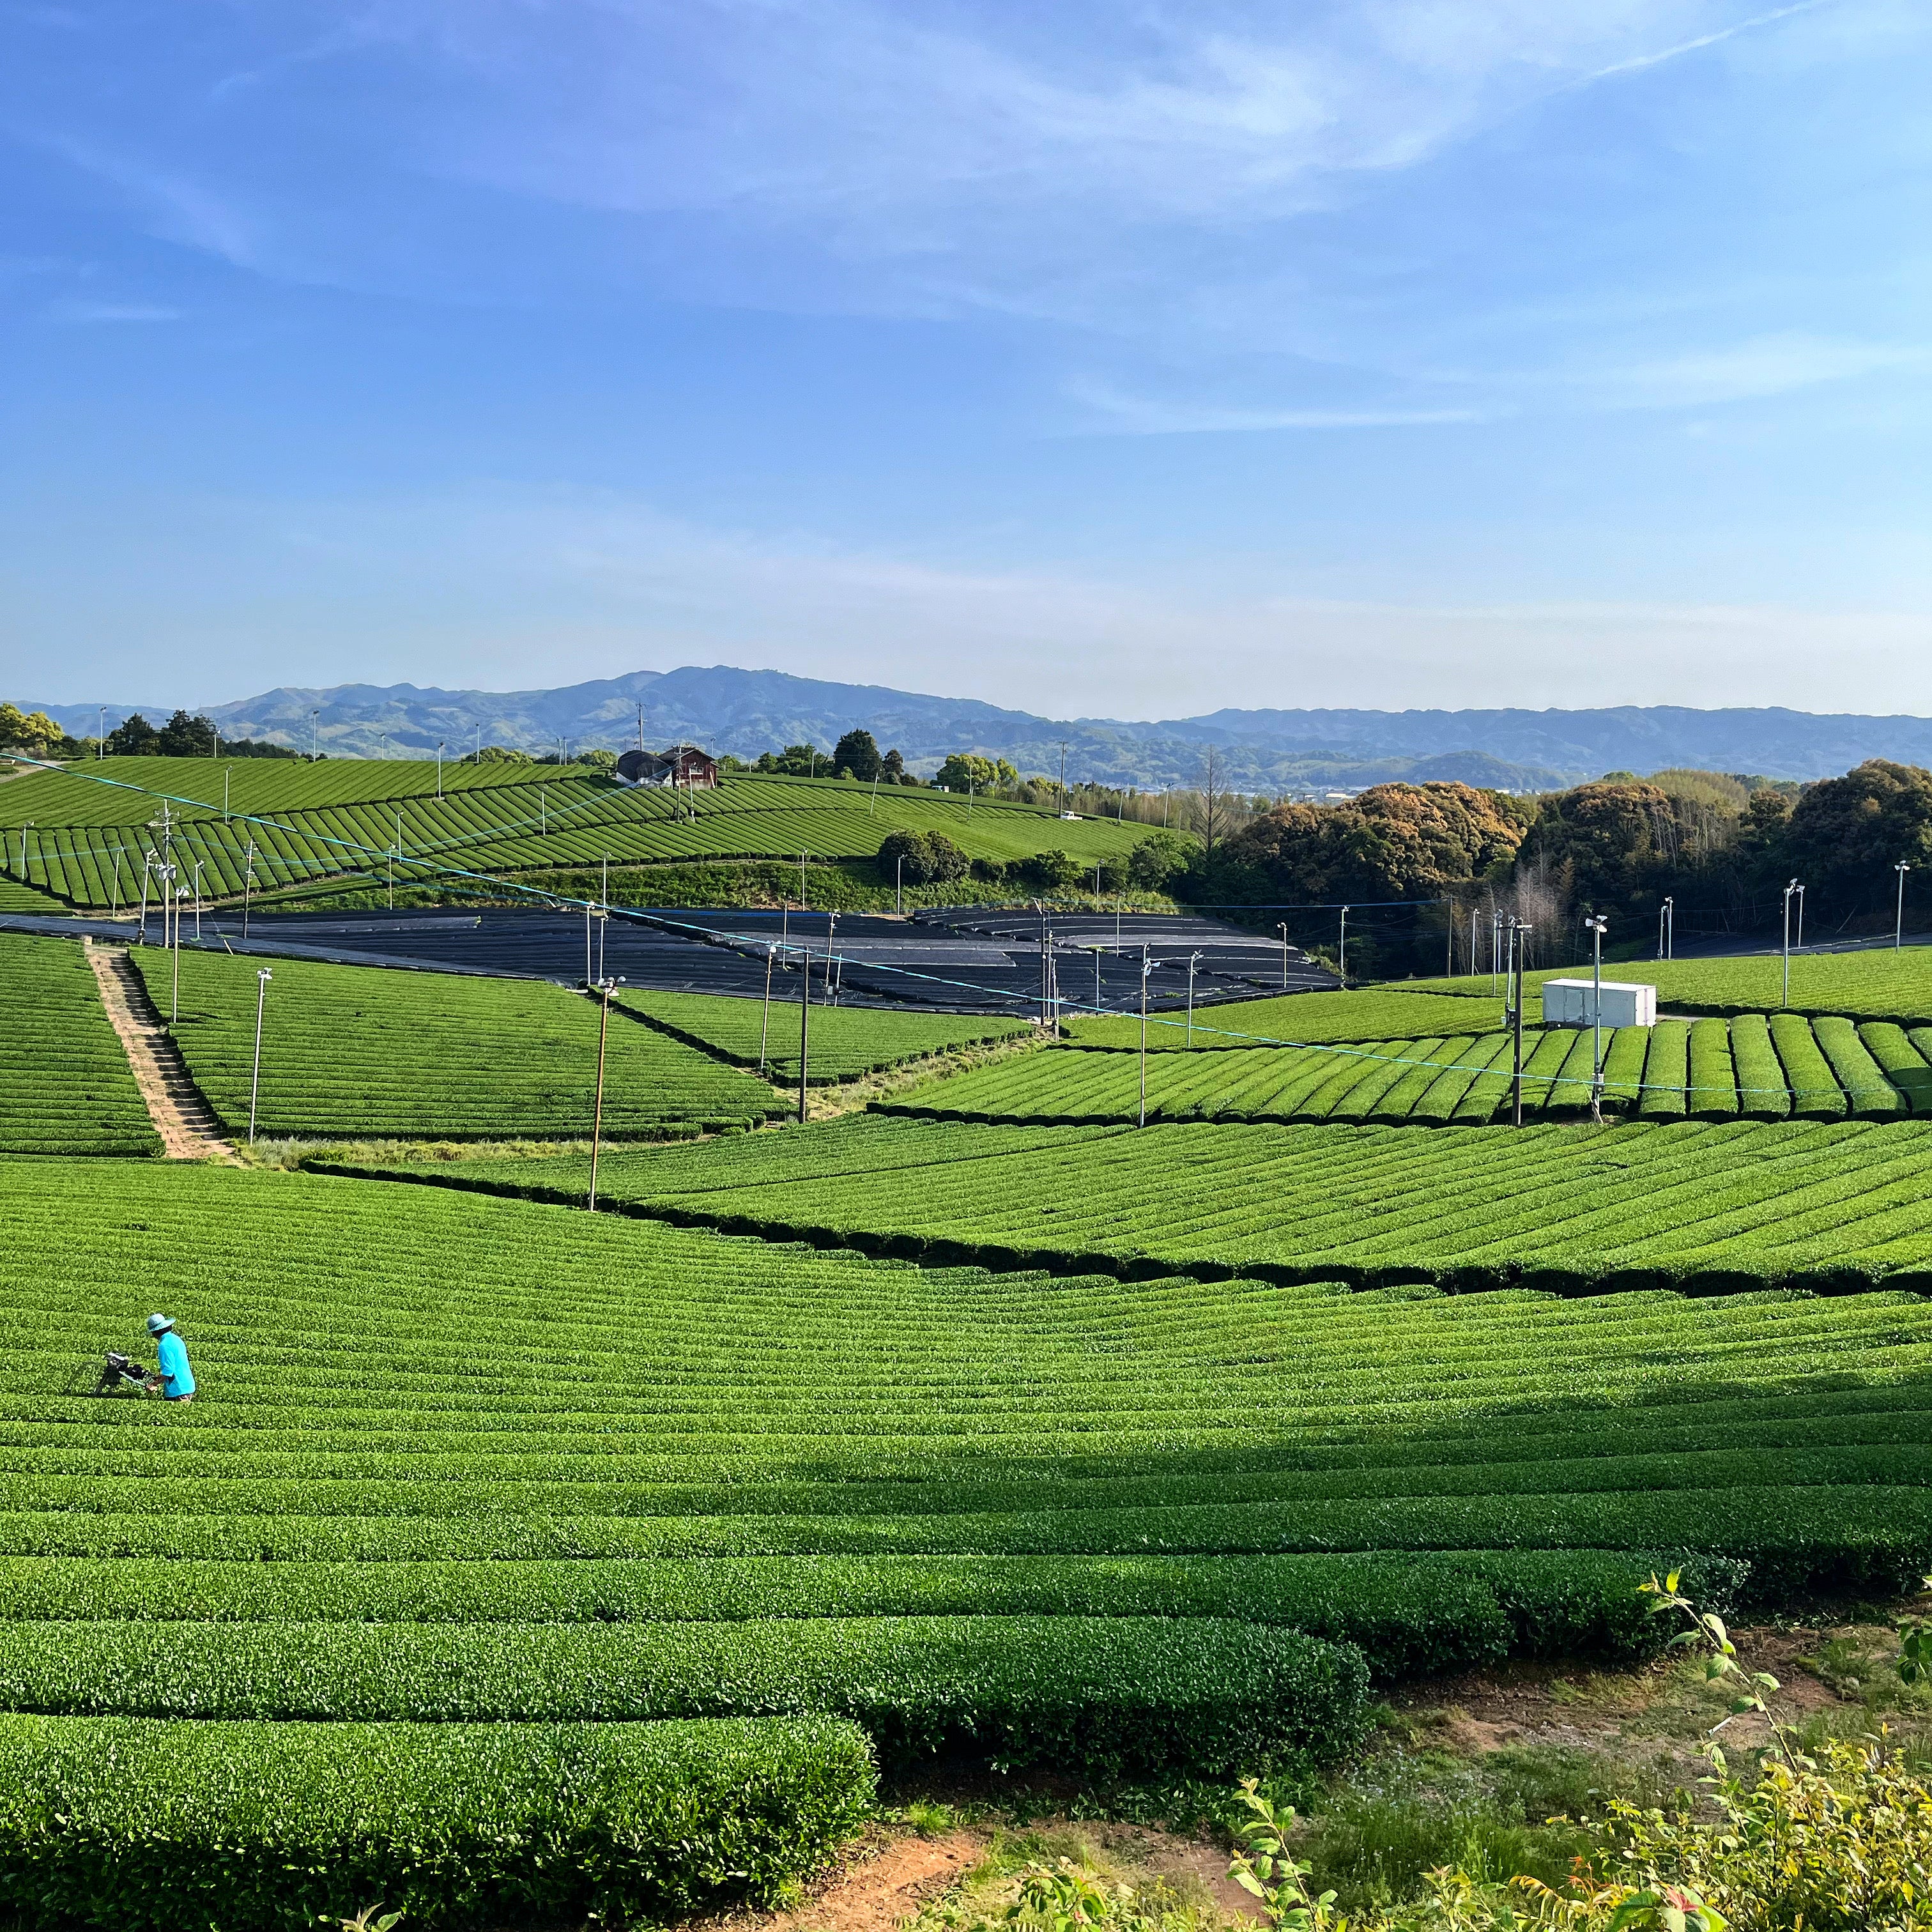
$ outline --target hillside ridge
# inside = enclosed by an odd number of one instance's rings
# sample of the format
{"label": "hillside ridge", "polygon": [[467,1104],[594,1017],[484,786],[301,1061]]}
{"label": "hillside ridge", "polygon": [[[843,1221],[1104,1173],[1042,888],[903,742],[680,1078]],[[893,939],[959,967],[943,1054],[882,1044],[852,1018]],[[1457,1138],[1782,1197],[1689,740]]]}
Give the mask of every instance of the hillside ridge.
{"label": "hillside ridge", "polygon": [[[1388,780],[1446,778],[1520,790],[1555,788],[1614,770],[1689,766],[1804,780],[1831,776],[1870,757],[1932,763],[1932,720],[1903,715],[1811,714],[1779,707],[1618,706],[1581,710],[1223,710],[1192,717],[1138,722],[1086,716],[1065,722],[981,701],[724,666],[688,666],[557,686],[499,692],[361,682],[316,688],[287,686],[202,709],[226,738],[260,738],[346,756],[434,754],[439,740],[454,755],[480,740],[536,752],[569,743],[622,748],[643,734],[652,743],[686,738],[746,758],[799,742],[830,752],[841,733],[859,725],[926,772],[954,750],[1004,756],[1024,770],[1058,772],[1064,741],[1068,778],[1151,787],[1197,784],[1210,747],[1226,782],[1242,788],[1351,788]],[[100,705],[28,703],[76,735],[98,729]],[[136,707],[153,719],[161,706],[106,706],[110,726]]]}

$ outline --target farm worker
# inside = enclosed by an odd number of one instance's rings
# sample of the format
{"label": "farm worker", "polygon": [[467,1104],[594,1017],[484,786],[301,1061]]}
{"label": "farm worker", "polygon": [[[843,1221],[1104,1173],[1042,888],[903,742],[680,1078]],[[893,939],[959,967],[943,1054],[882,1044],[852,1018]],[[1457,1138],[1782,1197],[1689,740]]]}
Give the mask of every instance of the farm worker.
{"label": "farm worker", "polygon": [[192,1400],[195,1384],[184,1344],[176,1331],[173,1319],[158,1313],[149,1316],[146,1324],[149,1334],[158,1338],[158,1370],[155,1379],[166,1400],[185,1402]]}

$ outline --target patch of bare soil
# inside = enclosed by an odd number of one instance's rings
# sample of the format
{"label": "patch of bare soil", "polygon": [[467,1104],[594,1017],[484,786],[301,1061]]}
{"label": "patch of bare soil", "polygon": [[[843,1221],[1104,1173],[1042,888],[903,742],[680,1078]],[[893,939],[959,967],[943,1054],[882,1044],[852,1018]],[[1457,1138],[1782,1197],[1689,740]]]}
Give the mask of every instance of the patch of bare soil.
{"label": "patch of bare soil", "polygon": [[917,1916],[924,1906],[954,1887],[984,1856],[989,1840],[986,1832],[962,1828],[929,1838],[877,1826],[844,1855],[838,1864],[813,1886],[805,1902],[786,1910],[767,1914],[745,1913],[721,1923],[718,1932],[889,1932]]}
{"label": "patch of bare soil", "polygon": [[1229,1853],[1220,1844],[1154,1828],[1126,1825],[1107,1825],[1090,1828],[1098,1844],[1108,1856],[1156,1879],[1164,1880],[1185,1899],[1206,1898],[1224,1916],[1259,1922],[1263,1916],[1258,1901],[1228,1876]]}
{"label": "patch of bare soil", "polygon": [[[1753,1750],[1768,1742],[1768,1727],[1757,1714],[1730,1715],[1730,1690],[1708,1684],[1675,1652],[1642,1666],[1621,1672],[1559,1663],[1520,1663],[1478,1670],[1404,1687],[1390,1698],[1394,1708],[1421,1736],[1460,1755],[1475,1756],[1510,1748],[1552,1747],[1622,1754],[1637,1752],[1694,1778],[1708,1768],[1700,1755],[1705,1740],[1714,1735],[1731,1752]],[[1846,1708],[1848,1702],[1804,1665],[1826,1634],[1813,1628],[1768,1628],[1733,1630],[1741,1668],[1775,1676],[1780,1688],[1767,1700],[1780,1721],[1792,1722],[1815,1712]]]}

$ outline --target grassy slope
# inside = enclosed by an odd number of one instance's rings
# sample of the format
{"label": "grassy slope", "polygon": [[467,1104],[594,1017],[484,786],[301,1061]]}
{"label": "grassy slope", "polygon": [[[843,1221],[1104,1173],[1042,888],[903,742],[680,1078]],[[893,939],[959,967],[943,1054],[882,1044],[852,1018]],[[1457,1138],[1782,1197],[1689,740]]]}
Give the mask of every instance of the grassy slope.
{"label": "grassy slope", "polygon": [[5,1025],[0,1028],[0,1152],[147,1155],[158,1154],[161,1146],[118,1036],[104,1009],[93,971],[78,941],[0,934],[0,986],[4,988]]}
{"label": "grassy slope", "polygon": [[[1023,1023],[983,1016],[952,1017],[814,1005],[809,1018],[810,1078],[815,1082],[846,1081],[956,1046],[1020,1036],[1030,1029]],[[764,1001],[738,998],[683,993],[626,992],[620,1002],[740,1064],[755,1068],[764,1044],[772,1078],[796,1081],[800,1027],[796,975],[776,982],[767,1035]]]}
{"label": "grassy slope", "polygon": [[[1790,1006],[1792,1011],[1869,1018],[1932,1022],[1932,948],[1918,947],[1895,952],[1886,949],[1856,954],[1795,955],[1791,963]],[[1660,1006],[1670,1011],[1720,1015],[1778,1010],[1783,998],[1783,962],[1774,955],[1732,959],[1622,963],[1604,969],[1606,980],[1657,986]],[[1400,990],[1492,1000],[1490,979],[1484,974],[1474,978],[1403,982]],[[1534,989],[1550,977],[1589,978],[1588,963],[1528,974],[1525,983]]]}
{"label": "grassy slope", "polygon": [[[598,1024],[595,1004],[550,984],[276,960],[264,1022],[258,1131],[266,1137],[587,1138],[592,1115]],[[620,1016],[613,1018],[608,1038],[603,1130],[613,1138],[651,1135],[672,1124],[750,1121],[782,1112],[784,1104],[767,1085],[683,1043]],[[184,952],[181,958],[182,1014],[176,1036],[191,1072],[230,1128],[246,1130],[260,961],[224,954]],[[164,1009],[169,995],[166,953],[136,947],[132,955]]]}
{"label": "grassy slope", "polygon": [[[449,866],[486,873],[714,858],[868,858],[892,830],[941,830],[974,857],[1007,860],[1058,848],[1085,864],[1132,850],[1148,828],[1094,819],[1070,823],[1036,808],[958,800],[930,791],[839,782],[758,776],[730,778],[688,802],[598,777],[524,767],[445,768],[445,796],[434,796],[434,768],[374,760],[298,766],[256,761],[235,766],[233,806],[273,820],[249,824],[220,818],[220,776],[201,760],[103,760],[136,767],[131,780],[199,801],[174,846],[185,867],[200,861],[206,889],[220,896],[240,892],[251,838],[257,889],[278,889],[358,867],[386,876],[389,848],[400,849],[400,879],[428,876],[424,867]],[[140,853],[158,799],[96,787],[82,776],[44,775],[10,782],[0,794],[1,825],[35,821],[26,836],[27,881],[90,905],[110,903],[119,848],[122,900],[139,896]],[[507,770],[522,775],[506,785],[492,775]]]}
{"label": "grassy slope", "polygon": [[[696,1222],[858,1242],[895,1254],[1055,1260],[1311,1279],[1467,1282],[1532,1275],[1560,1288],[1606,1280],[1703,1278],[1720,1289],[1787,1280],[1826,1286],[1892,1274],[1932,1282],[1932,1204],[1922,1186],[1932,1124],[1634,1122],[1611,1127],[1440,1128],[1335,1125],[1028,1127],[898,1120],[877,1115],[776,1135],[627,1156],[608,1163],[599,1188],[610,1198]],[[446,1172],[464,1183],[573,1196],[582,1191],[581,1162],[464,1162]]]}

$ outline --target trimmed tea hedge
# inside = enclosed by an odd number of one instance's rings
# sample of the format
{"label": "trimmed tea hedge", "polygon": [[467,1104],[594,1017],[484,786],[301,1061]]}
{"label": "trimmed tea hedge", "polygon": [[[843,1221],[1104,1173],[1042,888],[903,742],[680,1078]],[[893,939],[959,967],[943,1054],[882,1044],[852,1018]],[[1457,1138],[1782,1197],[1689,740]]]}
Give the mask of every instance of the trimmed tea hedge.
{"label": "trimmed tea hedge", "polygon": [[[836,1084],[952,1048],[1021,1037],[1031,1030],[1025,1023],[987,1016],[952,1016],[818,1004],[816,992],[810,1019],[810,1083]],[[756,1069],[763,1045],[770,1077],[795,1084],[798,1073],[799,983],[797,974],[779,972],[768,1016],[764,1000],[704,994],[640,992],[623,993],[617,1003],[638,1012],[665,1032],[744,1066]]]}
{"label": "trimmed tea hedge", "polygon": [[874,1774],[862,1735],[829,1718],[619,1724],[173,1723],[0,1714],[0,1911],[23,1922],[169,1932],[186,1923],[293,1932],[380,1901],[417,1923],[462,1928],[681,1916],[740,1901],[766,1903],[860,1827],[872,1805]]}
{"label": "trimmed tea hedge", "polygon": [[1256,1556],[862,1556],[699,1558],[278,1562],[133,1558],[110,1564],[28,1556],[0,1558],[0,1622],[145,1621],[245,1625],[266,1622],[548,1625],[752,1622],[766,1618],[1029,1616],[1211,1618],[1282,1624],[1364,1649],[1378,1678],[1395,1681],[1521,1654],[1638,1656],[1654,1646],[1658,1630],[1636,1588],[1652,1570],[1688,1565],[1699,1599],[1727,1605],[1744,1591],[1749,1564],[1718,1557],[1610,1552],[1475,1551],[1420,1558],[1378,1553]]}
{"label": "trimmed tea hedge", "polygon": [[[590,1138],[594,1108],[599,1016],[594,1001],[551,984],[277,959],[264,1011],[257,1131],[266,1138]],[[658,1138],[679,1127],[751,1126],[782,1113],[786,1103],[769,1085],[656,1030],[614,1018],[607,1037],[603,1132],[613,1139]],[[180,957],[182,1016],[174,1035],[191,1072],[232,1132],[248,1129],[260,961],[224,953],[184,952]],[[168,1000],[171,955],[137,946],[131,955],[162,1001]]]}
{"label": "trimmed tea hedge", "polygon": [[[1836,1293],[1894,1280],[1920,1289],[1932,1285],[1932,1207],[1922,1182],[1932,1122],[1630,1122],[1610,1127],[1530,1125],[1520,1131],[1367,1125],[1006,1126],[907,1118],[884,1108],[866,1116],[699,1148],[624,1153],[600,1175],[600,1198],[654,1218],[945,1264],[1102,1268],[1128,1275],[1174,1272],[1379,1286],[1424,1282],[1463,1290],[1522,1283],[1567,1294],[1665,1284],[1720,1294],[1783,1285]],[[339,1168],[563,1203],[581,1198],[585,1161],[490,1161]]]}
{"label": "trimmed tea hedge", "polygon": [[[584,768],[444,765],[440,784],[434,762],[394,760],[238,761],[228,783],[231,816],[223,812],[224,765],[214,759],[112,758],[9,781],[0,800],[9,869],[27,885],[80,906],[106,907],[134,898],[163,794],[172,799],[173,857],[190,868],[199,861],[205,890],[218,898],[241,895],[251,846],[256,892],[274,892],[347,874],[386,879],[394,849],[395,880],[407,884],[448,866],[490,874],[710,859],[872,859],[888,831],[942,832],[973,857],[1009,861],[1059,848],[1085,865],[1124,857],[1148,832],[1146,826],[1095,818],[1066,822],[1054,809],[916,789],[764,775],[724,775],[716,787],[688,794],[627,786]],[[102,776],[147,790],[116,789],[94,782]]]}
{"label": "trimmed tea hedge", "polygon": [[1355,1743],[1367,1725],[1366,1668],[1359,1652],[1273,1626],[1203,1618],[1058,1617],[1028,1618],[776,1619],[736,1624],[403,1625],[274,1622],[244,1626],[128,1622],[0,1624],[0,1708],[29,1712],[186,1718],[499,1722],[527,1718],[621,1723],[662,1718],[835,1714],[858,1723],[892,1762],[965,1748],[1012,1765],[1045,1765],[1100,1777],[1192,1766],[1224,1774],[1290,1754],[1330,1756]]}
{"label": "trimmed tea hedge", "polygon": [[0,988],[4,988],[4,1024],[0,1024],[0,1153],[155,1156],[162,1148],[119,1038],[104,1007],[94,970],[81,944],[76,940],[0,934]]}
{"label": "trimmed tea hedge", "polygon": [[[1932,1102],[1932,1069],[1898,1028],[1882,1033],[1883,1060],[1850,1020],[1778,1014],[1605,1030],[1604,1111],[1654,1120],[1751,1118],[1897,1118]],[[1477,1125],[1506,1117],[1511,1102],[1514,1042],[1508,1034],[1448,1034],[1274,1047],[1245,1036],[1250,1052],[1150,1055],[1146,1097],[1148,1118],[1169,1120],[1331,1120]],[[1142,1102],[1138,1054],[1063,1046],[976,1069],[879,1105],[881,1111],[932,1118],[1065,1124],[1138,1120]],[[1526,1031],[1523,1096],[1526,1118],[1574,1118],[1588,1108],[1595,1040],[1588,1030]],[[1478,1004],[1434,995],[1363,995],[1364,1013],[1402,999],[1454,1014]],[[1306,1000],[1352,999],[1353,994],[1310,994]]]}

